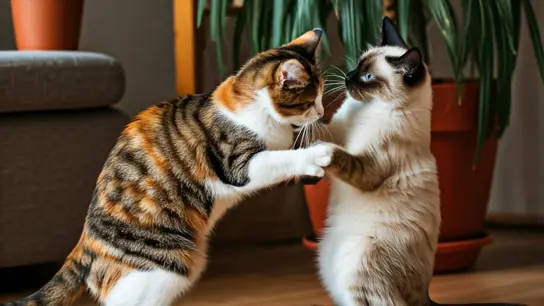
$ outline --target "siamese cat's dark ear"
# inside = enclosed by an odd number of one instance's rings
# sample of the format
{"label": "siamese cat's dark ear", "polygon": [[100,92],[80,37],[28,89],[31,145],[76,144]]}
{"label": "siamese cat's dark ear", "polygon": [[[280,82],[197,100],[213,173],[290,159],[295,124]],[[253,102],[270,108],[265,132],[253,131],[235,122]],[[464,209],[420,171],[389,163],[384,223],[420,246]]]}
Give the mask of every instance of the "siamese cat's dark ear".
{"label": "siamese cat's dark ear", "polygon": [[404,81],[407,85],[413,85],[417,83],[422,80],[425,76],[425,68],[422,55],[418,48],[412,48],[405,52],[402,56],[398,57],[386,57],[387,62],[397,69],[403,71]]}
{"label": "siamese cat's dark ear", "polygon": [[404,48],[408,50],[408,46],[402,38],[396,26],[392,20],[388,17],[384,17],[383,19],[381,32],[382,38],[381,42],[381,46],[395,46]]}
{"label": "siamese cat's dark ear", "polygon": [[308,31],[302,35],[290,42],[280,47],[282,48],[290,50],[295,52],[310,60],[315,59],[318,48],[320,44],[323,33],[323,30],[320,28],[315,28],[315,29]]}

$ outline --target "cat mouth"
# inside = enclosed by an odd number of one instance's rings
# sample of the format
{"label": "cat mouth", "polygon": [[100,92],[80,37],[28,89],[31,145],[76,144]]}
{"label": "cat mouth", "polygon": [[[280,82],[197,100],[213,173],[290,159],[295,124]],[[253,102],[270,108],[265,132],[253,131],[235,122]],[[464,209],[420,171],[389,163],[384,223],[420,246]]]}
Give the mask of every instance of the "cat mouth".
{"label": "cat mouth", "polygon": [[361,91],[356,88],[352,87],[348,87],[347,90],[348,93],[351,98],[357,101],[365,103],[368,102],[365,98]]}

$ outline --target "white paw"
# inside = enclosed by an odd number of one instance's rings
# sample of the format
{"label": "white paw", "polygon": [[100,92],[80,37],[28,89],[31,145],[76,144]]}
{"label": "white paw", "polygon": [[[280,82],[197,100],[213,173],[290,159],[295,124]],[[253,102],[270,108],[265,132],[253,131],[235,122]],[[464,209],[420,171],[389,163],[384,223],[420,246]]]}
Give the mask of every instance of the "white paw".
{"label": "white paw", "polygon": [[334,145],[325,143],[319,143],[321,144],[314,145],[308,148],[300,150],[300,157],[296,162],[296,168],[302,172],[298,175],[304,175],[316,177],[322,177],[326,174],[323,168],[329,166],[332,160],[332,155],[334,151]]}
{"label": "white paw", "polygon": [[334,145],[325,143],[319,143],[307,149],[312,153],[313,157],[313,163],[318,166],[321,167],[325,167],[329,166],[332,160],[332,156],[334,151]]}
{"label": "white paw", "polygon": [[315,177],[323,177],[325,174],[325,170],[318,166],[312,166],[308,165],[304,168],[303,173],[303,175]]}

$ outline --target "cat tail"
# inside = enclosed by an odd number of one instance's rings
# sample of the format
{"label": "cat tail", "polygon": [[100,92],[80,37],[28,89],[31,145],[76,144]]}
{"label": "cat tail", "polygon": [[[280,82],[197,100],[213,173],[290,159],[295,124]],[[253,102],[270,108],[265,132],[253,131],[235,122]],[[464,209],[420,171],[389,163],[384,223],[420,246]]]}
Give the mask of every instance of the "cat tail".
{"label": "cat tail", "polygon": [[459,304],[442,304],[432,301],[429,296],[428,301],[428,306],[528,306],[523,304],[509,303],[479,303]]}
{"label": "cat tail", "polygon": [[81,240],[67,258],[64,264],[48,283],[36,292],[25,298],[17,301],[0,303],[0,306],[69,306],[87,289],[85,281],[89,275],[94,256],[84,251]]}

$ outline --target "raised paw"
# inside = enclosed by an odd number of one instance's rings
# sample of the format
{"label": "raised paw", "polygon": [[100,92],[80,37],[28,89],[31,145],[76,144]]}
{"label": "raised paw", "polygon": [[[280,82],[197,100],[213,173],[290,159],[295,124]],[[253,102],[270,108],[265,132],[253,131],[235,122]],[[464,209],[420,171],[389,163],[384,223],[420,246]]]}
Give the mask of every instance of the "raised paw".
{"label": "raised paw", "polygon": [[313,163],[317,166],[321,167],[325,167],[329,166],[332,160],[332,156],[334,151],[335,146],[331,144],[323,143],[319,143],[308,148],[308,149],[311,153],[313,159]]}
{"label": "raised paw", "polygon": [[309,176],[312,177],[318,177],[320,178],[324,176],[325,174],[325,170],[318,166],[308,165],[304,167],[303,171],[303,175]]}

